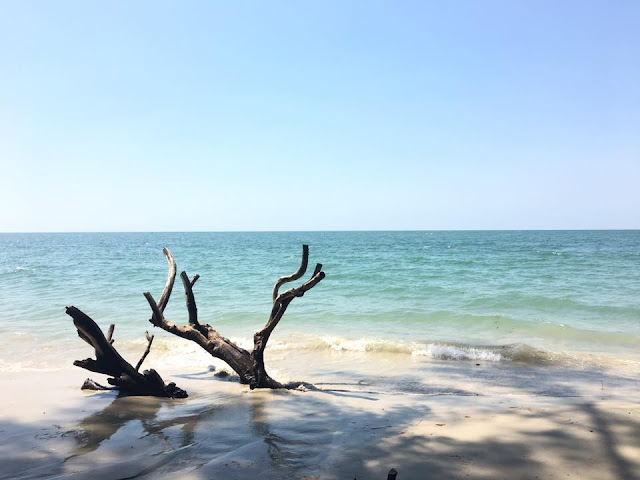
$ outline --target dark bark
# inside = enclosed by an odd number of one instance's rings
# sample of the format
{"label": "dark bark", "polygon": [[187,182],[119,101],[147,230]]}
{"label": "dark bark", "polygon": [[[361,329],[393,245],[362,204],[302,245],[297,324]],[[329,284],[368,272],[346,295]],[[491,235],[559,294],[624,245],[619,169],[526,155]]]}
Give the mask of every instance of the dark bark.
{"label": "dark bark", "polygon": [[148,342],[146,349],[142,356],[138,362],[135,368],[136,371],[140,371],[139,370],[142,364],[150,352],[150,350],[152,343],[154,339],[154,335],[150,335],[148,331],[145,331],[145,336]]}
{"label": "dark bark", "polygon": [[199,324],[197,317],[197,309],[192,288],[198,278],[197,274],[191,282],[185,272],[180,273],[185,291],[186,303],[189,316],[189,323],[185,325],[178,325],[166,319],[163,312],[171,294],[177,270],[175,260],[167,248],[163,249],[169,264],[169,272],[161,298],[157,303],[148,291],[144,294],[153,312],[150,322],[168,332],[196,343],[214,357],[222,359],[238,374],[241,383],[249,384],[252,388],[283,388],[283,385],[273,379],[267,374],[264,363],[264,353],[269,337],[281,319],[292,300],[297,297],[301,297],[325,277],[321,264],[317,265],[311,278],[303,284],[279,294],[279,288],[285,283],[299,279],[305,274],[308,263],[308,246],[304,244],[301,264],[298,270],[290,275],[279,278],[274,285],[272,310],[265,327],[254,335],[254,347],[251,353],[223,336],[208,324]]}
{"label": "dark bark", "polygon": [[[148,353],[153,337],[147,334],[148,344],[147,348],[136,369],[125,360],[112,345],[113,328],[110,328],[107,338],[97,324],[87,315],[75,307],[71,306],[66,308],[66,313],[72,317],[80,337],[94,348],[96,359],[89,358],[75,361],[73,365],[110,376],[107,380],[109,384],[115,386],[122,392],[127,394],[179,398],[184,398],[188,395],[172,382],[166,385],[158,373],[152,369],[139,373],[137,370]],[[83,384],[83,388],[98,389],[108,389],[89,379]]]}
{"label": "dark bark", "polygon": [[284,283],[296,280],[303,276],[306,271],[308,260],[308,246],[303,245],[303,257],[299,270],[292,275],[278,279],[274,287],[273,298],[273,305],[270,316],[264,328],[254,334],[254,348],[251,354],[253,373],[253,380],[250,385],[252,389],[260,387],[277,388],[282,387],[279,383],[270,378],[266,372],[264,361],[264,353],[266,346],[271,334],[281,319],[292,300],[297,297],[302,297],[304,293],[312,288],[324,278],[325,274],[321,271],[322,265],[317,263],[313,276],[308,281],[297,287],[292,288],[278,295],[278,288]]}

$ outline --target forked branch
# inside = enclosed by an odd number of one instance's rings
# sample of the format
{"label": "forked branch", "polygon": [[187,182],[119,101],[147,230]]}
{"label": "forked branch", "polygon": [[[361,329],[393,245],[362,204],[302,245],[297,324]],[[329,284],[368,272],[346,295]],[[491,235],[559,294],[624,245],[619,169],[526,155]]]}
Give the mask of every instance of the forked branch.
{"label": "forked branch", "polygon": [[164,311],[169,300],[173,287],[175,279],[176,271],[176,265],[175,260],[170,252],[167,247],[163,248],[163,252],[167,258],[169,265],[169,272],[166,283],[160,298],[158,302],[158,307],[162,313]]}
{"label": "forked branch", "polygon": [[279,288],[285,283],[297,280],[305,274],[308,264],[309,249],[308,245],[303,245],[302,259],[301,264],[297,271],[292,274],[278,278],[274,286],[272,295],[272,299],[274,304],[278,295]]}
{"label": "forked branch", "polygon": [[148,342],[146,349],[137,364],[135,368],[136,371],[140,371],[139,370],[142,364],[150,352],[150,350],[152,343],[154,339],[154,335],[150,335],[148,331],[145,331],[145,336]]}
{"label": "forked branch", "polygon": [[308,264],[309,249],[307,245],[303,245],[301,265],[293,274],[281,277],[277,280],[273,288],[273,307],[265,327],[254,335],[254,347],[251,353],[226,338],[209,325],[199,323],[193,287],[199,277],[197,274],[191,281],[185,272],[180,273],[185,293],[185,297],[188,314],[188,323],[183,325],[171,322],[164,315],[164,309],[171,294],[177,269],[175,260],[167,248],[163,249],[169,265],[169,273],[160,299],[157,303],[149,292],[144,293],[152,311],[150,323],[170,333],[195,342],[213,356],[226,362],[238,375],[242,383],[249,383],[252,388],[282,388],[281,384],[269,377],[264,367],[264,350],[271,334],[281,319],[290,303],[295,298],[301,296],[316,285],[325,277],[321,264],[317,264],[309,281],[279,294],[279,289],[283,284],[297,280],[305,274]]}
{"label": "forked branch", "polygon": [[261,387],[278,388],[279,384],[269,377],[265,370],[264,359],[264,353],[266,346],[271,334],[283,316],[292,300],[297,297],[302,297],[305,293],[316,285],[325,278],[325,274],[322,270],[322,264],[317,264],[314,270],[312,277],[306,282],[297,287],[291,288],[278,295],[278,288],[283,284],[301,278],[306,271],[308,263],[308,246],[303,244],[303,251],[301,265],[299,269],[293,275],[279,278],[274,287],[274,294],[273,305],[270,316],[264,328],[254,335],[254,348],[251,354],[254,376],[250,385],[252,389]]}
{"label": "forked branch", "polygon": [[[142,362],[148,354],[153,338],[148,336],[148,347],[135,370],[114,348],[111,339],[105,336],[97,324],[87,315],[74,306],[66,308],[66,313],[72,317],[80,337],[94,348],[96,359],[89,358],[75,361],[73,365],[112,377],[107,379],[108,383],[117,387],[123,392],[128,394],[180,398],[184,398],[188,395],[172,382],[166,385],[158,373],[154,370],[145,370],[142,374],[137,371]],[[95,382],[89,381],[88,385],[101,386]],[[113,334],[113,328],[109,332]]]}

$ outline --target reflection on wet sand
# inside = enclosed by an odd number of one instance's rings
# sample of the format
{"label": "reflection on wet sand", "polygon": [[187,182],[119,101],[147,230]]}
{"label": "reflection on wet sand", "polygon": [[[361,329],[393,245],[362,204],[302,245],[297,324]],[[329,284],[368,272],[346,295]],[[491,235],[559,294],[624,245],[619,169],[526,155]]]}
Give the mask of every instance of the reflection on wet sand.
{"label": "reflection on wet sand", "polygon": [[152,397],[122,397],[116,399],[105,408],[84,418],[77,426],[75,433],[79,446],[71,457],[87,454],[96,450],[105,441],[109,439],[127,423],[138,420],[146,431],[149,422],[155,418],[162,405],[162,400]]}
{"label": "reflection on wet sand", "polygon": [[[410,374],[370,374],[368,370],[347,369],[317,377],[316,388],[303,391],[251,391],[245,386],[215,378],[209,373],[181,375],[194,395],[185,401],[139,397],[114,398],[111,394],[78,395],[75,383],[69,390],[67,422],[47,415],[37,424],[4,423],[1,427],[10,440],[0,439],[0,455],[6,459],[0,478],[136,478],[202,480],[212,478],[254,479],[309,478],[383,478],[391,467],[397,468],[402,479],[422,478],[421,472],[428,471],[438,478],[522,478],[535,471],[543,479],[560,472],[583,478],[639,478],[640,428],[632,378],[598,372],[598,389],[592,386],[595,372],[585,373],[580,370],[528,369],[525,379],[519,366],[474,366],[466,369],[444,362],[420,362]],[[103,406],[78,422],[75,417],[81,410]],[[419,381],[429,373],[430,382]]]}

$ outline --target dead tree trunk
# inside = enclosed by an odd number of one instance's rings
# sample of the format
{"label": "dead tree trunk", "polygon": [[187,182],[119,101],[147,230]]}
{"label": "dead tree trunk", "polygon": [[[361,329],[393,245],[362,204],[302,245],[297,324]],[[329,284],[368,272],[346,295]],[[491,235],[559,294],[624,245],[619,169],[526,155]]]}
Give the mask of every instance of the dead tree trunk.
{"label": "dead tree trunk", "polygon": [[164,317],[163,312],[171,294],[177,270],[174,258],[167,248],[162,249],[169,263],[169,273],[160,299],[157,303],[149,292],[144,293],[153,313],[150,323],[168,332],[196,343],[214,357],[222,359],[237,373],[242,383],[249,384],[251,388],[283,388],[284,386],[270,377],[266,371],[264,363],[264,351],[271,334],[281,319],[292,300],[297,297],[301,297],[325,277],[321,264],[317,264],[313,274],[308,281],[298,286],[279,294],[279,288],[285,283],[297,280],[305,274],[307,267],[309,250],[307,245],[303,245],[302,261],[298,270],[293,274],[279,278],[274,286],[273,293],[273,306],[265,327],[254,335],[254,348],[250,353],[223,336],[209,325],[199,323],[198,319],[193,287],[199,277],[197,274],[191,281],[183,270],[180,276],[184,287],[188,314],[188,324],[184,325],[175,324]]}
{"label": "dead tree trunk", "polygon": [[[75,307],[71,306],[66,308],[66,313],[72,317],[80,337],[95,349],[96,359],[88,358],[84,360],[76,360],[73,365],[95,372],[109,375],[108,382],[123,393],[137,395],[179,398],[187,398],[187,393],[172,382],[166,385],[161,377],[154,369],[146,370],[141,374],[137,371],[148,354],[154,337],[147,332],[148,347],[135,368],[125,360],[120,355],[113,346],[113,333],[114,325],[110,326],[107,338],[97,324],[87,315]],[[88,378],[83,388],[102,390],[106,388]]]}

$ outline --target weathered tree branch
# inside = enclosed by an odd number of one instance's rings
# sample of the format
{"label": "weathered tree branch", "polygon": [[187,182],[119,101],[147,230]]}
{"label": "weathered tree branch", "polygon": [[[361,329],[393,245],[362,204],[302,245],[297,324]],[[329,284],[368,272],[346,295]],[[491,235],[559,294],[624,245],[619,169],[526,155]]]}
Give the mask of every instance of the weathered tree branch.
{"label": "weathered tree branch", "polygon": [[285,283],[297,280],[302,277],[305,273],[308,265],[308,261],[309,249],[308,245],[303,245],[302,259],[301,264],[297,271],[292,274],[278,278],[273,288],[272,299],[275,304],[278,293],[279,288]]}
{"label": "weathered tree branch", "polygon": [[176,271],[176,264],[174,259],[167,247],[163,248],[163,252],[167,257],[169,264],[169,272],[166,283],[158,303],[158,307],[162,313],[164,311],[169,300],[173,287],[175,279]]}
{"label": "weathered tree branch", "polygon": [[112,337],[113,337],[114,330],[115,328],[115,324],[111,324],[108,330],[107,336],[106,337],[107,341],[111,344],[113,344],[114,340]]}
{"label": "weathered tree branch", "polygon": [[251,376],[251,364],[248,352],[220,334],[208,324],[190,325],[178,325],[166,319],[156,303],[153,297],[149,292],[145,292],[144,295],[152,309],[153,315],[150,321],[153,325],[161,328],[168,332],[185,339],[193,341],[199,345],[212,356],[222,359],[239,375],[241,383],[248,383]]}
{"label": "weathered tree branch", "polygon": [[[75,307],[71,306],[66,308],[66,313],[72,317],[80,337],[94,348],[96,359],[89,358],[75,361],[73,365],[112,377],[107,379],[108,383],[117,387],[123,392],[129,394],[180,398],[184,398],[188,395],[172,382],[166,385],[158,373],[154,369],[146,370],[141,374],[128,363],[115,349],[99,327],[90,317]],[[139,363],[140,365],[148,353],[146,351]],[[151,343],[149,341],[148,350]],[[92,383],[99,386],[96,382]]]}
{"label": "weathered tree branch", "polygon": [[197,317],[197,309],[192,288],[199,276],[197,275],[190,281],[186,273],[182,272],[181,277],[185,291],[186,304],[189,315],[188,325],[178,325],[165,318],[163,311],[171,294],[177,270],[175,260],[167,248],[163,249],[169,265],[169,272],[161,298],[157,303],[149,292],[144,293],[152,311],[151,324],[175,335],[195,342],[214,357],[222,359],[238,374],[241,382],[250,384],[251,388],[283,388],[282,384],[274,380],[267,374],[264,363],[264,353],[269,337],[281,319],[293,298],[299,297],[319,283],[325,277],[321,264],[317,264],[311,278],[306,282],[279,294],[279,288],[284,284],[301,278],[307,270],[309,250],[308,245],[303,245],[301,265],[293,274],[281,277],[276,282],[273,289],[273,307],[265,327],[254,335],[254,347],[251,353],[224,337],[208,324],[199,324]]}
{"label": "weathered tree branch", "polygon": [[183,284],[185,292],[185,297],[189,318],[189,324],[194,325],[199,325],[197,318],[197,308],[192,288],[196,281],[199,277],[197,274],[194,278],[193,284],[189,279],[185,271],[181,272],[181,277]]}
{"label": "weathered tree branch", "polygon": [[[305,293],[316,285],[325,277],[325,273],[321,271],[322,265],[317,263],[314,274],[308,281],[297,287],[292,288],[276,296],[272,309],[271,314],[264,328],[254,335],[254,348],[251,354],[253,366],[254,376],[250,385],[252,389],[267,385],[271,388],[280,388],[275,385],[269,385],[274,381],[266,373],[264,362],[264,353],[266,346],[271,334],[283,316],[292,300],[297,297],[302,297]],[[281,277],[274,288],[274,293],[276,293],[278,285],[292,280],[294,276],[301,277],[306,269],[308,254],[308,248],[305,244],[303,251],[303,257],[301,268],[291,277]],[[285,278],[287,279],[281,282]]]}
{"label": "weathered tree branch", "polygon": [[135,368],[136,371],[140,371],[139,370],[142,364],[150,352],[150,350],[152,343],[154,339],[154,335],[150,335],[148,331],[145,331],[145,336],[148,342],[146,349],[137,364]]}

